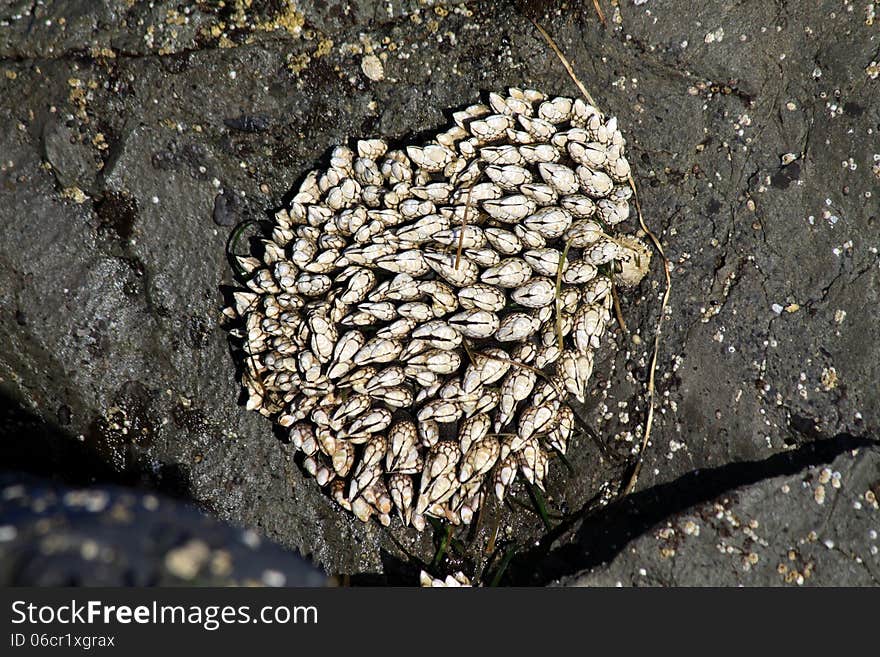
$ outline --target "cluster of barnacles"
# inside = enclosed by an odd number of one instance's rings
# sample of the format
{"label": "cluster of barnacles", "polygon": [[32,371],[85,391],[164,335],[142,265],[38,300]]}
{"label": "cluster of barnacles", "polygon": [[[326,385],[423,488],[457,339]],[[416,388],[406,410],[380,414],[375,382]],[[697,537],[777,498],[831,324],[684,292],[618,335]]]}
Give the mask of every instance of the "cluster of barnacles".
{"label": "cluster of barnacles", "polygon": [[447,587],[451,588],[468,587],[472,587],[473,583],[463,572],[459,571],[449,575],[444,578],[434,577],[424,570],[421,570],[419,579],[421,588],[440,588]]}
{"label": "cluster of barnacles", "polygon": [[244,282],[225,311],[243,355],[242,381],[249,410],[257,410],[287,429],[293,446],[304,454],[303,467],[343,507],[365,522],[374,515],[387,526],[395,509],[402,522],[423,530],[426,515],[469,524],[489,490],[502,499],[518,474],[543,490],[551,452],[565,453],[576,422],[570,401],[584,402],[596,350],[611,318],[613,283],[636,284],[647,270],[649,253],[641,241],[612,231],[630,216],[630,170],[617,122],[583,101],[514,88],[453,114],[455,125],[423,145],[392,151],[381,138],[358,141],[355,150],[340,145],[332,152],[329,169],[308,173],[288,207],[276,212],[274,226],[252,255],[235,257]]}

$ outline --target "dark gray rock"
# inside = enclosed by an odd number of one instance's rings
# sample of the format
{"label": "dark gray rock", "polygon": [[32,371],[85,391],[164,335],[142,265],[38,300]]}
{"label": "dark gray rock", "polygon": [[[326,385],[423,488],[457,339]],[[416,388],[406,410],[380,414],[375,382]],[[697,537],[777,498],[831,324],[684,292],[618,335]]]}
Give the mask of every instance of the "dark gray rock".
{"label": "dark gray rock", "polygon": [[56,124],[47,124],[44,133],[44,140],[45,160],[51,165],[59,184],[62,189],[76,187],[85,190],[93,190],[96,176],[100,167],[101,159],[96,154],[91,144],[81,143],[78,132],[67,126]]}
{"label": "dark gray rock", "polygon": [[218,193],[214,200],[213,218],[216,225],[228,228],[237,225],[242,221],[241,208],[241,197],[232,190],[226,190],[222,193]]}
{"label": "dark gray rock", "polygon": [[264,540],[255,531],[236,529],[212,519],[192,507],[158,495],[109,486],[67,487],[10,472],[0,474],[0,581],[5,586],[243,586],[327,586],[328,578],[310,563]]}
{"label": "dark gray rock", "polygon": [[875,446],[848,451],[827,465],[809,467],[795,474],[768,478],[675,513],[623,547],[612,561],[558,582],[568,586],[764,586],[789,585],[836,586],[880,586],[880,514],[880,449]]}
{"label": "dark gray rock", "polygon": [[[160,483],[162,473],[199,504],[312,556],[333,573],[413,573],[399,564],[432,560],[432,537],[362,525],[337,509],[306,476],[267,422],[243,409],[225,336],[218,326],[223,287],[233,279],[224,251],[230,229],[216,224],[215,199],[235,189],[243,219],[261,219],[338,141],[380,134],[399,142],[446,125],[449,110],[469,104],[483,92],[516,83],[573,95],[578,90],[518,6],[528,4],[483,2],[417,9],[421,3],[396,3],[390,16],[382,2],[302,3],[298,14],[270,1],[238,13],[235,5],[107,2],[11,3],[0,15],[0,176],[0,392],[14,405],[55,426],[106,476]],[[880,123],[880,86],[864,70],[877,56],[877,35],[857,10],[769,5],[731,14],[720,1],[699,6],[671,0],[610,9],[608,29],[599,26],[591,3],[531,4],[603,109],[620,117],[648,223],[660,237],[673,266],[673,290],[659,358],[657,417],[637,491],[652,490],[701,469],[766,460],[821,440],[837,447],[840,435],[872,440],[878,428],[878,276],[875,139]],[[542,524],[524,488],[503,509],[489,503],[474,533],[460,532],[454,558],[491,575],[505,551],[522,556],[515,581],[531,581],[539,563],[568,541],[614,496],[629,476],[644,419],[646,368],[663,286],[658,257],[649,278],[622,305],[630,329],[642,339],[638,345],[618,330],[596,369],[597,388],[583,416],[597,438],[581,433],[570,449],[570,468],[554,462],[547,503],[552,533]],[[384,60],[385,80],[370,83],[359,68],[365,42]],[[8,443],[29,469],[56,463],[51,453],[37,460],[29,446]],[[265,131],[243,131],[225,122],[240,116],[265,118]],[[76,473],[59,465],[54,474],[72,477]]]}

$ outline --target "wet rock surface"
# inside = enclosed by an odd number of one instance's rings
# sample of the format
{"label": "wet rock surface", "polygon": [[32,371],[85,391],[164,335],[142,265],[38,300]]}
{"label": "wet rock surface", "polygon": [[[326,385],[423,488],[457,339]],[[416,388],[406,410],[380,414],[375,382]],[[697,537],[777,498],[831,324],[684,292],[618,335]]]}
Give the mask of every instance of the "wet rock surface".
{"label": "wet rock surface", "polygon": [[[694,472],[732,472],[726,487],[756,486],[742,517],[790,519],[798,532],[816,510],[808,495],[767,495],[768,487],[830,462],[841,474],[849,466],[869,488],[880,478],[866,463],[878,428],[878,217],[880,101],[880,33],[865,7],[772,5],[727,11],[725,3],[621,2],[600,26],[591,3],[393,3],[307,3],[259,2],[130,4],[129,2],[8,2],[0,12],[0,384],[4,463],[81,482],[141,483],[193,500],[208,511],[308,554],[330,572],[368,575],[371,581],[410,581],[437,552],[437,537],[361,524],[334,506],[302,472],[290,448],[265,420],[244,410],[226,337],[218,325],[223,286],[232,280],[225,249],[235,223],[265,219],[305,172],[323,162],[330,147],[351,138],[379,135],[400,143],[447,124],[450,110],[469,104],[488,90],[519,84],[575,96],[578,90],[524,14],[523,5],[551,33],[603,110],[620,118],[648,224],[659,235],[671,263],[673,286],[657,369],[657,414],[635,496],[607,506],[627,480],[641,439],[649,358],[664,283],[659,259],[622,312],[637,343],[618,328],[596,367],[594,395],[582,414],[588,427],[570,447],[568,465],[552,463],[544,524],[526,488],[506,507],[489,506],[472,532],[461,532],[447,551],[450,569],[492,575],[510,554],[504,583],[546,583],[591,568],[591,583],[637,583],[633,576],[596,574],[626,543],[672,514],[725,495]],[[704,565],[656,574],[668,583],[731,583],[732,555],[708,551]],[[592,529],[595,517],[626,524],[632,514],[621,504],[640,504],[653,512],[611,542]],[[767,557],[742,583],[774,583],[780,579]],[[828,560],[821,582],[848,581],[849,562]],[[685,503],[655,498],[672,484],[689,490]],[[379,57],[384,77],[365,75],[367,54]],[[838,521],[837,545],[863,525]]]}

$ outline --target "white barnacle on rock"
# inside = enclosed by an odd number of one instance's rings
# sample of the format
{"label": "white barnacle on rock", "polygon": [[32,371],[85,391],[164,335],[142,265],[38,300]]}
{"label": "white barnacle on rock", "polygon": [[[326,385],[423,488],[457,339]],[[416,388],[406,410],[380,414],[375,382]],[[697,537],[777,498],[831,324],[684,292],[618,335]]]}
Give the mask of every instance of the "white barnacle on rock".
{"label": "white barnacle on rock", "polygon": [[[249,408],[269,417],[288,431],[293,449],[304,453],[303,466],[341,507],[363,521],[398,522],[423,530],[426,514],[457,523],[470,523],[487,495],[503,498],[519,476],[542,489],[548,476],[561,476],[551,456],[568,451],[576,417],[572,407],[587,397],[597,349],[610,345],[605,335],[612,322],[612,284],[619,283],[621,293],[640,283],[651,258],[645,243],[625,232],[630,213],[629,165],[618,123],[579,99],[551,97],[534,90],[511,89],[453,114],[455,124],[429,141],[390,151],[385,139],[366,139],[332,150],[329,169],[309,173],[255,252],[235,259],[244,280],[224,312],[243,355],[242,381]],[[381,62],[369,55],[362,60],[365,74],[374,81],[382,78]],[[424,575],[424,584],[467,585],[463,576],[440,581]]]}

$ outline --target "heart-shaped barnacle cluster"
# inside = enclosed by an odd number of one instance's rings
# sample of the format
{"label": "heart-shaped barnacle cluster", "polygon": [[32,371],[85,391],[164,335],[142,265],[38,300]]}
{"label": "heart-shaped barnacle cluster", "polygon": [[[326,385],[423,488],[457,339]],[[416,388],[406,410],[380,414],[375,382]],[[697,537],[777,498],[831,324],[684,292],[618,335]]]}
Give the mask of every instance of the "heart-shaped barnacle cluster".
{"label": "heart-shaped barnacle cluster", "polygon": [[552,450],[565,453],[576,422],[570,400],[583,402],[597,347],[610,320],[612,276],[633,284],[644,274],[649,256],[643,242],[613,232],[630,214],[629,168],[617,122],[583,101],[513,88],[454,114],[455,124],[429,142],[392,151],[381,138],[358,141],[355,151],[343,145],[333,150],[328,170],[308,173],[288,207],[276,212],[274,228],[254,255],[236,258],[247,288],[234,292],[234,304],[225,310],[244,354],[242,382],[248,396],[247,405],[287,428],[293,446],[304,453],[303,466],[339,504],[365,522],[374,514],[386,526],[395,512],[404,523],[423,529],[426,515],[469,523],[488,491],[502,498],[518,474],[542,488]]}

